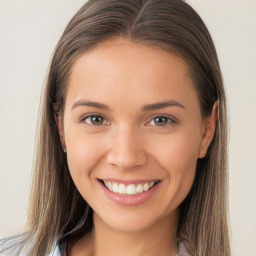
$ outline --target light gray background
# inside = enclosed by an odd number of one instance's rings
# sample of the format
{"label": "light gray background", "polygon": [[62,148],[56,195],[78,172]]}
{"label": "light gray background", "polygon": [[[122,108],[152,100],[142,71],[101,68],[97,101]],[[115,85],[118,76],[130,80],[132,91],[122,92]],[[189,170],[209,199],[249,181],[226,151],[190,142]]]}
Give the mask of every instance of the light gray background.
{"label": "light gray background", "polygon": [[[36,124],[36,120],[42,84],[43,85],[49,60],[55,46],[67,23],[73,15],[85,1],[81,0],[22,0],[0,0],[0,164],[0,236],[6,236],[20,231],[24,228],[26,209],[28,198]],[[231,219],[233,255],[238,256],[242,255],[255,256],[256,226],[256,135],[256,0],[242,0],[238,1],[230,0],[188,0],[205,21],[213,37],[218,53],[223,74],[227,93],[230,124],[230,213]]]}

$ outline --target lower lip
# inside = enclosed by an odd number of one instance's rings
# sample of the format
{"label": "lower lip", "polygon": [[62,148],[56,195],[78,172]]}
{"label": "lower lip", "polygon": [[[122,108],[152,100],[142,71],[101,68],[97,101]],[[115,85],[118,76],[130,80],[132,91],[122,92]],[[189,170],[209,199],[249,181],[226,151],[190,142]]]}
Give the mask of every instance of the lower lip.
{"label": "lower lip", "polygon": [[111,191],[104,185],[99,180],[99,183],[104,193],[107,197],[107,198],[116,203],[123,205],[131,206],[135,206],[143,203],[150,199],[152,196],[156,191],[160,185],[161,182],[159,182],[150,189],[147,191],[137,195],[124,195],[117,193],[115,193]]}

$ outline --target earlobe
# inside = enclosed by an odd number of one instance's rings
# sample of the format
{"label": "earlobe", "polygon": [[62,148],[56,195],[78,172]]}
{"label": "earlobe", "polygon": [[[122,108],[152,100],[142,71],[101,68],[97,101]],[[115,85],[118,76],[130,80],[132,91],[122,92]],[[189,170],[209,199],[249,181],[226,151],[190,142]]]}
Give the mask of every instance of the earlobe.
{"label": "earlobe", "polygon": [[216,123],[218,119],[219,105],[219,101],[216,101],[213,107],[211,116],[209,117],[205,120],[203,137],[202,138],[199,156],[199,158],[203,158],[206,156],[209,145],[210,145],[214,135],[216,127]]}

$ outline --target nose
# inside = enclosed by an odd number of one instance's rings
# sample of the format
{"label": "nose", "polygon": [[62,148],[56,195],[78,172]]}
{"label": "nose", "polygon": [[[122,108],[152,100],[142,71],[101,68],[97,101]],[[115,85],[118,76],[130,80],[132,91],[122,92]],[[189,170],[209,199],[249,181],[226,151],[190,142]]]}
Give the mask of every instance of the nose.
{"label": "nose", "polygon": [[134,167],[143,165],[146,161],[146,153],[143,149],[143,144],[141,136],[137,132],[130,130],[126,129],[122,129],[122,130],[117,132],[112,138],[110,144],[111,144],[110,149],[107,156],[107,161],[108,163],[117,167],[121,170],[126,170],[134,168]]}

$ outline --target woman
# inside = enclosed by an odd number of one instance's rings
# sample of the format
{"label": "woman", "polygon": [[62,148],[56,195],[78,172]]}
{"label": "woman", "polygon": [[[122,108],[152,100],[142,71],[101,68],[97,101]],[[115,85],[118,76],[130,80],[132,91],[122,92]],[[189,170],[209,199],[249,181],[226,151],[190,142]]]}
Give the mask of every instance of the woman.
{"label": "woman", "polygon": [[195,255],[199,256],[230,255],[227,214],[226,123],[225,95],[217,55],[210,35],[202,20],[190,6],[181,0],[90,0],[82,7],[67,26],[56,48],[51,64],[42,104],[41,123],[37,154],[34,168],[35,172],[29,210],[28,231],[18,236],[1,241],[1,255]]}

